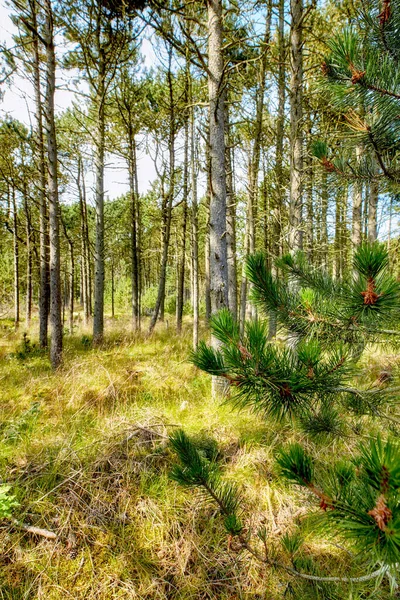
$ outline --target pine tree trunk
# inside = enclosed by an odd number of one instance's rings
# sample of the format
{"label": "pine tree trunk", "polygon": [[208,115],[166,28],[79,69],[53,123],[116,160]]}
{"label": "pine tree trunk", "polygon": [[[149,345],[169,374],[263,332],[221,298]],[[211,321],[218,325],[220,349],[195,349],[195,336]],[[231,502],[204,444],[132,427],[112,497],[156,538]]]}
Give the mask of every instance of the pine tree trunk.
{"label": "pine tree trunk", "polygon": [[86,222],[86,208],[84,204],[85,200],[80,178],[84,177],[82,161],[81,157],[78,157],[78,171],[76,181],[78,191],[80,211],[80,225],[81,247],[81,300],[83,305],[84,323],[86,326],[88,323],[90,314],[89,307],[89,290],[88,273],[89,249],[87,245]]}
{"label": "pine tree trunk", "polygon": [[[38,37],[35,33],[32,37],[33,57],[33,79],[35,100],[36,132],[39,169],[39,214],[40,244],[40,274],[39,297],[39,344],[41,348],[46,348],[48,344],[48,324],[50,300],[49,277],[48,236],[48,220],[46,194],[46,167],[45,150],[43,126],[43,112],[41,92],[40,73],[40,58]],[[30,0],[29,3],[31,13],[33,30],[37,32],[37,0]]]}
{"label": "pine tree trunk", "polygon": [[24,191],[24,208],[26,223],[26,300],[25,304],[26,318],[26,327],[29,328],[31,323],[32,309],[32,236],[32,229],[31,216],[28,201],[28,195],[25,176],[23,185]]}
{"label": "pine tree trunk", "polygon": [[14,266],[14,321],[15,329],[19,328],[20,318],[20,290],[19,279],[20,281],[19,272],[19,252],[18,229],[18,223],[17,206],[15,193],[15,189],[13,186],[11,195],[12,195],[13,224],[13,244]]}
{"label": "pine tree trunk", "polygon": [[[226,176],[225,153],[225,130],[224,119],[225,115],[223,87],[224,64],[222,50],[222,0],[207,0],[208,16],[208,61],[209,117],[209,137],[211,168],[210,228],[210,285],[211,307],[212,313],[216,313],[219,309],[228,307],[228,273],[226,231]],[[213,376],[212,386],[214,395],[225,390],[225,382]],[[218,341],[213,335],[212,344],[215,349],[220,345]]]}
{"label": "pine tree trunk", "polygon": [[150,324],[149,333],[153,331],[159,315],[162,321],[164,317],[164,307],[168,258],[168,254],[170,239],[172,209],[175,187],[175,141],[176,131],[174,98],[174,94],[172,76],[172,47],[169,51],[168,80],[170,121],[169,142],[169,188],[165,199],[163,199],[163,224],[161,268],[156,305]]}
{"label": "pine tree trunk", "polygon": [[226,216],[227,230],[226,234],[227,240],[228,287],[228,298],[229,308],[235,320],[237,319],[237,276],[236,253],[236,205],[233,184],[232,150],[230,136],[229,111],[228,104],[225,100],[225,125],[226,147],[226,167],[227,209]]}
{"label": "pine tree trunk", "polygon": [[[362,189],[363,191],[362,182],[356,181],[353,186],[353,193],[352,216],[352,241],[353,249],[357,248],[361,244],[362,234]],[[356,151],[358,160],[360,159],[361,153],[361,148],[357,147]]]}
{"label": "pine tree trunk", "polygon": [[209,322],[211,315],[211,302],[210,279],[210,214],[211,192],[211,163],[209,142],[207,140],[206,147],[206,156],[207,178],[206,207],[207,215],[205,239],[205,309],[206,321]]}
{"label": "pine tree trunk", "polygon": [[368,241],[372,242],[376,241],[377,237],[377,211],[379,192],[379,187],[377,179],[373,179],[370,184],[368,208]]}
{"label": "pine tree trunk", "polygon": [[134,170],[135,196],[136,200],[135,206],[136,212],[136,244],[137,280],[137,305],[136,309],[137,315],[137,329],[140,330],[141,326],[141,303],[142,281],[142,265],[141,250],[142,246],[141,233],[141,209],[138,179],[138,167],[136,149],[136,142],[133,146]]}
{"label": "pine tree trunk", "polygon": [[290,157],[290,210],[289,214],[290,230],[289,246],[291,250],[303,249],[302,212],[302,186],[303,164],[303,141],[302,122],[303,116],[302,105],[303,65],[303,42],[302,38],[303,20],[303,0],[290,0],[291,16],[291,30],[290,34],[291,48],[290,62],[291,70],[290,93],[290,140],[291,144]]}
{"label": "pine tree trunk", "polygon": [[135,152],[135,141],[134,134],[131,127],[129,127],[128,137],[129,151],[129,180],[131,204],[131,272],[132,308],[133,330],[136,331],[140,329],[139,308],[139,272],[138,249],[138,229],[137,210],[138,196],[135,183],[135,172],[137,168]]}
{"label": "pine tree trunk", "polygon": [[46,19],[46,60],[47,64],[46,75],[46,99],[45,108],[48,163],[49,222],[50,260],[50,313],[51,335],[50,360],[54,370],[60,365],[62,358],[63,332],[61,316],[61,292],[60,259],[59,212],[58,184],[57,146],[54,113],[54,101],[56,65],[53,35],[53,16],[51,4],[51,0],[44,0]]}
{"label": "pine tree trunk", "polygon": [[105,68],[103,52],[101,48],[100,53],[100,58],[96,104],[97,113],[96,134],[95,176],[96,180],[95,189],[96,225],[95,254],[94,306],[93,327],[93,342],[97,344],[102,342],[104,334],[104,280],[105,276],[104,251],[104,167],[105,145],[105,114],[104,110],[105,94]]}
{"label": "pine tree trunk", "polygon": [[176,307],[176,322],[177,332],[180,333],[182,329],[182,325],[184,301],[185,273],[186,240],[188,204],[188,194],[189,142],[189,121],[187,117],[185,120],[184,133],[184,144],[183,187],[183,206],[182,229],[182,240],[180,261],[178,260],[177,302]]}
{"label": "pine tree trunk", "polygon": [[328,206],[329,198],[328,183],[328,179],[326,170],[323,170],[322,174],[321,193],[321,251],[322,263],[325,269],[329,268],[328,267],[328,225],[327,221],[328,215]]}
{"label": "pine tree trunk", "polygon": [[74,251],[74,247],[72,242],[70,242],[70,265],[71,271],[70,269],[69,302],[69,329],[70,335],[73,335],[74,329],[74,316],[75,284],[75,268]]}
{"label": "pine tree trunk", "polygon": [[191,112],[191,166],[192,200],[192,268],[193,290],[192,298],[193,308],[193,347],[195,351],[198,345],[199,329],[199,266],[198,243],[198,211],[197,188],[196,153],[195,126],[195,115],[194,108],[192,105]]}
{"label": "pine tree trunk", "polygon": [[305,185],[306,207],[307,214],[306,227],[306,234],[307,254],[311,264],[314,262],[314,232],[315,228],[314,215],[313,188],[313,177],[312,144],[312,128],[311,113],[309,112],[307,116],[307,152],[304,160],[305,166]]}

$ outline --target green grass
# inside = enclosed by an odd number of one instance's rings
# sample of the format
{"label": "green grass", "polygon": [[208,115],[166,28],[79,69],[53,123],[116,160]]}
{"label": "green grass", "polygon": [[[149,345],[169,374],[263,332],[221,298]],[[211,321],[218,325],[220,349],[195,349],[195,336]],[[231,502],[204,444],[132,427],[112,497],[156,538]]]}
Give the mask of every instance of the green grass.
{"label": "green grass", "polygon": [[[286,574],[263,567],[246,554],[228,548],[228,540],[215,507],[174,484],[167,476],[174,460],[165,438],[178,426],[202,440],[217,440],[227,474],[244,488],[249,528],[265,524],[271,551],[286,561],[290,560],[281,543],[282,536],[300,527],[306,540],[296,560],[306,568],[308,561],[343,572],[349,559],[345,551],[317,537],[304,515],[312,504],[304,493],[281,483],[275,468],[274,453],[281,444],[304,438],[287,424],[275,425],[247,411],[238,412],[210,398],[210,379],[187,362],[191,341],[190,323],[179,337],[161,325],[152,337],[130,335],[128,321],[107,324],[107,337],[101,348],[91,348],[89,331],[80,330],[74,337],[65,337],[65,360],[59,372],[52,373],[47,356],[34,346],[35,330],[31,331],[32,343],[22,343],[23,330],[15,333],[6,321],[0,325],[0,479],[10,484],[20,504],[14,515],[19,521],[56,532],[56,541],[32,535],[4,519],[0,531],[0,599],[141,599],[227,599],[388,598],[385,586],[376,592],[370,583],[361,594],[344,586],[326,588],[297,582]],[[338,440],[328,446],[317,446],[321,458],[347,452],[351,440]]]}

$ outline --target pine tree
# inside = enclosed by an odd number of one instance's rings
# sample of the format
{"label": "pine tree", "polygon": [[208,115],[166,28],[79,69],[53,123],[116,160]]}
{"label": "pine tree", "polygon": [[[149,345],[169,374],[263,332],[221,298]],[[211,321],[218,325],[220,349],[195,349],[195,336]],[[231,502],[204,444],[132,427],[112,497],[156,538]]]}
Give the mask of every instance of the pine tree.
{"label": "pine tree", "polygon": [[[371,387],[357,388],[354,384],[360,358],[368,345],[396,337],[397,329],[388,329],[399,320],[400,285],[388,272],[388,254],[384,245],[376,242],[361,245],[354,256],[352,276],[345,280],[335,279],[326,272],[311,268],[304,254],[287,255],[277,262],[285,276],[278,279],[273,276],[262,254],[250,256],[247,262],[247,275],[253,287],[252,300],[263,315],[276,314],[278,330],[287,335],[289,342],[286,346],[268,340],[268,323],[260,319],[247,321],[243,335],[228,310],[223,310],[211,318],[212,333],[221,343],[217,350],[201,342],[192,356],[192,363],[211,375],[225,378],[231,389],[231,402],[238,408],[249,407],[270,421],[287,421],[307,435],[315,444],[321,436],[329,438],[359,434],[357,420],[361,414],[388,420],[388,424],[399,423],[391,413],[391,401],[399,390],[381,379]],[[247,550],[262,562],[279,567],[301,578],[331,582],[361,582],[396,570],[400,555],[400,444],[389,435],[385,441],[379,436],[359,445],[353,456],[323,464],[301,445],[294,444],[280,450],[275,460],[281,475],[290,482],[306,488],[320,509],[320,523],[324,531],[344,539],[354,548],[365,570],[360,578],[342,574],[325,576],[302,572],[277,562],[271,555],[260,531],[252,540],[245,523],[243,499],[239,488],[226,483],[214,457],[207,458],[182,431],[172,435],[171,443],[181,462],[171,474],[178,483],[203,489],[220,507],[228,533],[237,539],[240,547]]]}
{"label": "pine tree", "polygon": [[347,141],[345,151],[333,152],[325,144],[317,144],[315,154],[329,172],[335,172],[352,178],[381,179],[394,185],[399,185],[400,171],[398,155],[400,128],[398,117],[400,102],[400,78],[398,65],[400,56],[400,0],[368,0],[362,3],[362,10],[356,23],[328,42],[329,51],[322,64],[323,79],[322,86],[327,94],[330,102],[344,118],[347,125]]}

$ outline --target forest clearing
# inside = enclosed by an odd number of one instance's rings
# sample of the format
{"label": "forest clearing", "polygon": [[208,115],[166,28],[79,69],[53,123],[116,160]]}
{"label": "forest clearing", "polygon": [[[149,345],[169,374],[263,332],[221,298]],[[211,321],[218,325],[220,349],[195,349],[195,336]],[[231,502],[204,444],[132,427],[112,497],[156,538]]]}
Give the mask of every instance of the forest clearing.
{"label": "forest clearing", "polygon": [[[279,570],[267,568],[228,543],[228,537],[215,505],[199,501],[199,495],[181,489],[171,481],[170,472],[176,460],[168,446],[167,434],[181,427],[211,451],[218,445],[221,460],[228,477],[244,487],[246,507],[253,528],[265,523],[269,531],[269,543],[279,558],[290,564],[290,554],[282,542],[286,535],[300,532],[296,566],[313,573],[325,574],[328,560],[330,572],[360,575],[356,565],[349,569],[348,551],[333,540],[326,540],[307,517],[314,504],[307,494],[281,482],[274,457],[279,446],[295,441],[305,441],[304,433],[283,422],[279,427],[247,411],[238,411],[210,399],[210,380],[186,360],[191,347],[191,327],[187,322],[180,337],[161,326],[152,337],[126,335],[121,320],[107,324],[109,335],[101,350],[91,348],[84,333],[66,341],[64,367],[54,375],[44,354],[14,333],[12,322],[2,322],[1,364],[1,471],[20,504],[14,512],[19,521],[57,534],[51,540],[4,521],[1,536],[1,590],[3,598],[272,598],[292,597],[299,598],[347,598],[352,585],[303,582]],[[361,366],[360,379],[375,380],[384,366],[398,372],[399,358],[380,352]],[[327,445],[305,442],[318,450],[318,460],[330,462],[332,455],[345,456],[354,452],[354,440],[337,437]],[[376,580],[358,585],[365,597],[390,598],[388,581],[376,592]],[[387,433],[387,426],[373,426],[365,416],[358,423],[362,431]]]}
{"label": "forest clearing", "polygon": [[64,0],[0,0],[0,599],[285,600],[383,600],[400,596],[400,229],[400,0]]}

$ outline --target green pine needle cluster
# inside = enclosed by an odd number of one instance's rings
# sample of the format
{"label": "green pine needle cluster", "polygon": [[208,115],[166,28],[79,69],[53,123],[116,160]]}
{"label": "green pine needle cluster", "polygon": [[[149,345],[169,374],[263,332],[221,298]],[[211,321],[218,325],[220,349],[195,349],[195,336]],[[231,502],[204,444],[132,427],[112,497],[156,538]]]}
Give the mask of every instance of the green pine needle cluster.
{"label": "green pine needle cluster", "polygon": [[185,487],[195,487],[203,491],[206,499],[211,500],[217,504],[223,516],[225,528],[230,535],[237,536],[241,534],[243,527],[239,514],[242,500],[236,485],[228,481],[222,479],[219,464],[214,460],[209,460],[190,437],[183,430],[179,430],[170,436],[170,444],[181,463],[174,466],[171,472],[171,478]]}
{"label": "green pine needle cluster", "polygon": [[376,562],[381,562],[395,567],[400,555],[400,445],[390,440],[385,443],[379,438],[360,445],[360,452],[353,460],[353,464],[339,462],[330,466],[322,465],[319,473],[314,459],[300,446],[295,444],[280,452],[276,460],[280,467],[282,476],[292,483],[306,487],[317,500],[322,511],[322,524],[333,533],[340,533],[361,551],[371,555]]}

